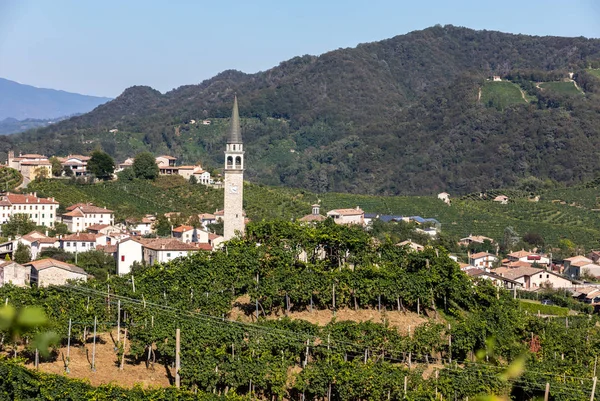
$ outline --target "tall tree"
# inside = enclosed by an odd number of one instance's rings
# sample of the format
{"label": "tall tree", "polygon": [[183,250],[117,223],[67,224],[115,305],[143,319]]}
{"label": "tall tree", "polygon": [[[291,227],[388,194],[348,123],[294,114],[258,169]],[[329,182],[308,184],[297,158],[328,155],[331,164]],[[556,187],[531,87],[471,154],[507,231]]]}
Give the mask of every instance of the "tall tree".
{"label": "tall tree", "polygon": [[19,235],[23,235],[27,234],[36,229],[36,224],[31,220],[27,214],[20,213],[12,215],[6,223],[2,225],[2,235],[6,237],[15,237]]}
{"label": "tall tree", "polygon": [[143,152],[136,155],[132,167],[136,178],[147,179],[155,179],[159,174],[159,169],[154,156],[149,152]]}
{"label": "tall tree", "polygon": [[31,252],[29,247],[20,242],[19,242],[13,256],[13,260],[17,263],[22,264],[30,262],[32,257]]}
{"label": "tall tree", "polygon": [[92,154],[87,166],[88,170],[97,178],[102,180],[106,180],[111,178],[115,168],[115,163],[112,157],[106,153],[99,150],[95,150]]}
{"label": "tall tree", "polygon": [[55,177],[59,177],[61,176],[63,172],[63,168],[62,164],[58,158],[54,156],[49,159],[49,160],[51,164],[52,171],[52,175]]}

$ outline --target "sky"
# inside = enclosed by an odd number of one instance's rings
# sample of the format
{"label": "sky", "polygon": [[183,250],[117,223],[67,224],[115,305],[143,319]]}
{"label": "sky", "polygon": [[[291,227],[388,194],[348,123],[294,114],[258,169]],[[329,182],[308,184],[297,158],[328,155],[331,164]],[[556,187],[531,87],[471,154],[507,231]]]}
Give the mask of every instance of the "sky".
{"label": "sky", "polygon": [[600,38],[600,0],[526,1],[504,0],[500,2],[447,0],[426,1],[378,0],[363,1],[349,0],[230,0],[224,1],[190,0],[0,0],[0,77],[35,86],[100,96],[116,97],[126,88],[135,85],[148,85],[164,93],[182,85],[198,83],[230,68],[249,73],[265,70],[295,56],[307,54],[318,55],[328,51],[384,39],[439,24],[535,35],[578,36]]}

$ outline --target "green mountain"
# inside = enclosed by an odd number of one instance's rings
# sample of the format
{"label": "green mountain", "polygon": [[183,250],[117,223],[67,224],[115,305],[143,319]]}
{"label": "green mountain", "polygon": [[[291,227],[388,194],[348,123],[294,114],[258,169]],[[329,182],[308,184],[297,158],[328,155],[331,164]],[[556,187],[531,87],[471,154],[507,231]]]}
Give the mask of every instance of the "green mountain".
{"label": "green mountain", "polygon": [[[239,96],[247,154],[248,178],[253,182],[304,188],[319,193],[331,191],[376,194],[428,194],[441,190],[463,193],[516,185],[532,176],[572,184],[593,178],[600,164],[596,149],[600,148],[600,63],[600,40],[518,35],[448,26],[437,26],[384,40],[329,52],[319,56],[295,57],[267,71],[251,74],[228,70],[197,85],[183,86],[164,94],[147,87],[130,87],[119,97],[82,116],[2,140],[0,151],[15,150],[61,154],[86,152],[100,146],[120,161],[143,149],[175,155],[184,163],[200,161],[210,167],[221,167],[227,122],[234,92]],[[488,79],[495,75],[502,78],[503,87]],[[202,119],[210,119],[211,125],[200,124]]]}

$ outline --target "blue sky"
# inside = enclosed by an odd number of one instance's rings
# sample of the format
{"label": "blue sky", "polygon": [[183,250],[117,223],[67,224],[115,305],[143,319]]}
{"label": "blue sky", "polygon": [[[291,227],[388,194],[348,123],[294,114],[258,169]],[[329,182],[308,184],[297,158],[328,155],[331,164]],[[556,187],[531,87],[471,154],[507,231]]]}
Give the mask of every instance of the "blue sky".
{"label": "blue sky", "polygon": [[269,1],[265,0],[231,0],[227,1],[187,0],[0,0],[0,77],[38,86],[89,94],[115,97],[128,87],[134,85],[148,85],[164,92],[182,85],[198,83],[226,69],[235,69],[250,73],[270,68],[282,61],[298,55],[323,53],[327,51],[391,37],[438,24],[450,24],[472,28],[538,35],[581,36],[600,38],[600,1],[593,0],[551,1],[522,1],[506,0],[499,2],[470,1],[332,0]]}

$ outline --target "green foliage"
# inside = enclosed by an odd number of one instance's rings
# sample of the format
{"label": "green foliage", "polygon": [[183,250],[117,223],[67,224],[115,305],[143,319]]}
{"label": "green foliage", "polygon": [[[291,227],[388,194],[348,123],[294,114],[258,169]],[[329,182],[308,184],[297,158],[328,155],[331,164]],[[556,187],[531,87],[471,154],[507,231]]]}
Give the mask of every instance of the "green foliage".
{"label": "green foliage", "polygon": [[61,161],[55,156],[53,156],[49,158],[49,160],[51,164],[52,171],[52,175],[55,177],[59,177],[62,175],[63,171],[63,167]]}
{"label": "green foliage", "polygon": [[[600,147],[600,116],[597,112],[599,80],[588,67],[600,57],[598,39],[539,37],[473,30],[446,25],[437,26],[350,49],[340,49],[317,56],[294,57],[265,72],[249,74],[228,70],[199,85],[185,85],[164,95],[148,87],[132,87],[99,110],[31,132],[6,138],[0,150],[13,148],[50,154],[85,153],[99,146],[120,161],[142,151],[177,154],[183,164],[200,160],[209,168],[223,165],[223,153],[233,92],[244,95],[239,97],[247,159],[247,176],[256,183],[303,188],[316,193],[341,192],[380,194],[425,194],[445,190],[455,195],[509,186],[530,175],[572,185],[590,179],[600,167],[600,159],[589,156],[589,150]],[[489,88],[507,88],[507,96],[498,97],[497,107],[483,107],[477,102],[478,88],[489,75],[502,75],[513,82],[490,83],[482,88],[484,99]],[[572,82],[557,83],[567,91],[550,89],[571,70],[586,94],[570,95],[576,90]],[[190,119],[211,119],[211,125],[189,124]],[[107,131],[116,126],[119,130],[118,136]],[[524,91],[528,104],[519,93],[519,87]],[[71,140],[75,132],[83,141]]]}
{"label": "green foliage", "polygon": [[530,314],[534,314],[541,313],[542,315],[546,315],[567,316],[569,311],[567,308],[562,307],[554,305],[545,305],[538,303],[527,301],[521,301],[520,306],[521,310],[526,311]]}
{"label": "green foliage", "polygon": [[486,82],[483,86],[482,85],[480,103],[488,107],[493,107],[499,110],[503,110],[510,106],[517,104],[526,104],[527,102],[521,92],[520,88],[512,82],[507,82],[503,81],[501,82]]}
{"label": "green foliage", "polygon": [[88,171],[92,174],[97,178],[103,180],[111,179],[115,168],[115,163],[111,156],[106,153],[99,150],[95,150],[97,151],[92,152],[90,160],[88,162],[87,167]]}
{"label": "green foliage", "polygon": [[540,84],[540,86],[542,89],[562,94],[567,95],[582,95],[581,90],[577,89],[573,82],[545,82]]}
{"label": "green foliage", "polygon": [[135,177],[141,179],[154,179],[158,177],[159,173],[159,169],[156,163],[155,158],[150,152],[143,152],[136,155],[132,167]]}
{"label": "green foliage", "polygon": [[191,175],[189,179],[189,183],[192,184],[197,184],[197,178],[193,175]]}
{"label": "green foliage", "polygon": [[87,273],[92,275],[96,279],[100,281],[106,281],[109,274],[116,274],[116,263],[114,257],[99,250],[90,250],[90,251],[79,253],[77,257],[77,266],[83,268]]}
{"label": "green foliage", "polygon": [[30,262],[32,257],[31,252],[29,247],[25,245],[21,242],[19,242],[15,251],[14,250],[13,259],[16,263],[22,264]]}
{"label": "green foliage", "polygon": [[13,237],[25,235],[33,231],[37,228],[36,224],[30,219],[28,214],[22,213],[18,213],[10,216],[10,217],[6,223],[2,225],[2,235],[6,237]]}

